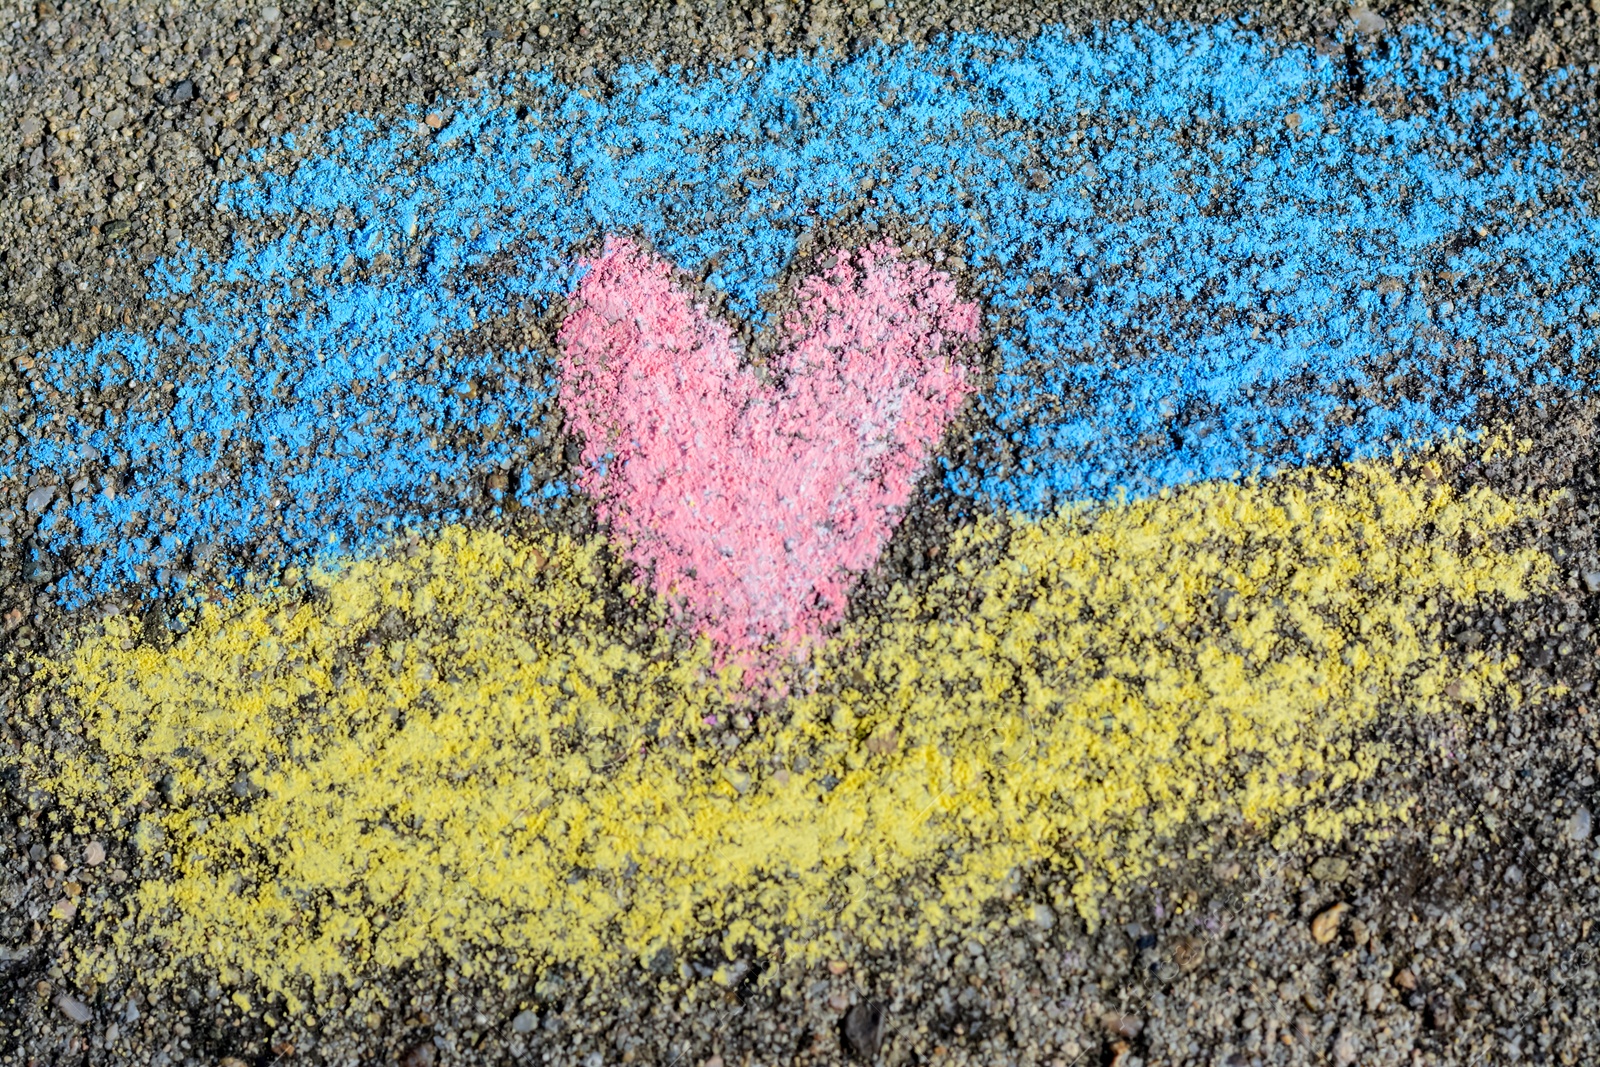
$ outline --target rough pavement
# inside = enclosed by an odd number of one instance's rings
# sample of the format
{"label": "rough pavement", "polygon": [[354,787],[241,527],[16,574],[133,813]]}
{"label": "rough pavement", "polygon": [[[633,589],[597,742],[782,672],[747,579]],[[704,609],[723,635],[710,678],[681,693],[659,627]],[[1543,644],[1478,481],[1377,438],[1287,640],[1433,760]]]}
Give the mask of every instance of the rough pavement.
{"label": "rough pavement", "polygon": [[[899,920],[841,922],[809,956],[791,941],[760,949],[702,927],[667,951],[595,971],[561,951],[480,937],[469,950],[447,937],[371,974],[338,974],[299,1009],[207,961],[140,938],[136,886],[165,883],[133,820],[98,827],[40,786],[40,764],[85,759],[108,741],[59,695],[50,670],[99,618],[136,619],[147,642],[106,655],[181,655],[192,616],[183,588],[230,602],[234,587],[306,562],[290,522],[206,552],[190,538],[164,557],[162,532],[182,529],[180,509],[65,552],[38,523],[171,462],[177,502],[249,499],[204,493],[178,461],[214,442],[175,438],[126,470],[111,456],[17,466],[16,457],[113,413],[174,410],[184,398],[177,380],[55,377],[50,354],[122,331],[148,337],[181,327],[194,296],[150,273],[161,257],[272,252],[294,219],[217,207],[227,185],[293,169],[323,132],[365,115],[442,136],[481,89],[536,70],[579,99],[622,100],[615,73],[629,61],[717,70],[769,55],[857,62],[875,45],[939,47],[948,31],[989,31],[1022,43],[1056,31],[1070,42],[1119,16],[1207,29],[1237,17],[1268,56],[1299,47],[1341,63],[1339,92],[1358,99],[1409,30],[1491,36],[1495,52],[1436,97],[1418,88],[1376,101],[1383,116],[1449,129],[1448,94],[1510,91],[1481,71],[1515,71],[1542,124],[1463,139],[1451,149],[1462,174],[1482,174],[1513,158],[1539,243],[1512,273],[1425,301],[1544,309],[1584,284],[1581,259],[1539,264],[1588,210],[1569,198],[1592,171],[1598,15],[1581,6],[1414,9],[1026,9],[896,6],[371,8],[136,8],[38,4],[2,15],[4,354],[0,370],[7,434],[0,506],[0,628],[5,631],[4,732],[5,772],[0,968],[7,1062],[521,1061],[749,1063],[880,1055],[887,1061],[1148,1062],[1588,1062],[1596,1057],[1595,787],[1592,614],[1600,576],[1593,526],[1592,370],[1559,359],[1595,343],[1585,299],[1558,302],[1571,347],[1529,354],[1530,377],[1414,395],[1415,379],[1478,360],[1516,324],[1502,312],[1450,335],[1484,347],[1379,368],[1376,391],[1423,398],[1427,417],[1505,427],[1511,448],[1424,454],[1412,481],[1489,489],[1522,511],[1491,565],[1531,552],[1549,561],[1542,586],[1475,598],[1452,591],[1406,624],[1438,636],[1438,657],[1482,656],[1508,673],[1482,701],[1446,692],[1420,713],[1361,716],[1351,737],[1378,762],[1339,802],[1386,815],[1332,847],[1281,832],[1297,808],[1272,808],[1268,827],[1226,817],[1178,823],[1124,862],[1139,871],[1085,914],[1063,869],[1035,861],[992,879],[971,914],[908,939]],[[530,301],[470,327],[419,381],[424,406],[498,376],[505,382],[425,454],[453,499],[396,515],[482,531],[592,539],[599,527],[584,497],[560,489],[581,455],[539,375],[508,375],[501,352],[556,353],[565,303]],[[893,622],[896,581],[928,603],[956,602],[937,560],[992,503],[1046,509],[1081,486],[1058,455],[1030,453],[1012,432],[1073,415],[1039,407],[1028,388],[1071,396],[1034,357],[990,342],[968,355],[991,396],[1028,403],[968,408],[944,445],[949,490],[925,486],[853,597],[850,626]],[[1099,307],[1087,276],[986,273],[982,251],[909,213],[876,215],[857,187],[846,200],[795,190],[816,209],[793,236],[821,250],[889,238],[950,270],[962,295],[1012,312]],[[778,321],[808,265],[753,241],[727,250],[751,258],[720,273],[705,249],[673,248],[703,298]],[[1113,458],[1146,449],[1227,477],[1207,420],[1238,426],[1200,405],[1152,445],[1136,421]],[[740,796],[738,748],[763,752],[784,713],[733,708],[708,730]],[[589,545],[606,585],[604,633],[661,631],[660,621],[622,594],[620,562]],[[1152,144],[1153,116],[1133,114],[1126,127],[1084,132],[1107,155]],[[98,799],[171,820],[181,811],[172,785]],[[494,403],[538,446],[501,454],[486,431]],[[964,542],[978,570],[1030,550],[1016,537]],[[267,385],[252,399],[317,419],[316,397]],[[885,890],[907,912],[929,899],[923,865]],[[324,535],[333,505],[300,493],[295,518]],[[1135,287],[1138,263],[1098,278],[1102,295]],[[866,733],[859,748],[886,762],[899,750],[887,733]],[[409,632],[380,612],[377,644],[405,642]],[[1234,325],[1275,336],[1277,307]],[[814,758],[860,769],[818,733]],[[1395,308],[1380,274],[1349,281]],[[1140,212],[1113,193],[1117,227],[1137,226]],[[1154,330],[1118,351],[1153,354],[1163,333]],[[916,659],[881,634],[880,662]],[[249,777],[213,783],[249,804]],[[1375,185],[1418,175],[1400,166],[1370,174]],[[250,455],[222,452],[239,487]],[[1118,471],[1091,451],[1084,470]],[[1488,231],[1485,256],[1512,240]]]}

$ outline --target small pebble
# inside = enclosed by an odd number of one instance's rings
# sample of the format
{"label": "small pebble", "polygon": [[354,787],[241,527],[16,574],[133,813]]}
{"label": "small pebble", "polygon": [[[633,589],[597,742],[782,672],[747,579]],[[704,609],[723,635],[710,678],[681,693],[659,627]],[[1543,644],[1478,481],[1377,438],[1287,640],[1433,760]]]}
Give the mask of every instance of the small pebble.
{"label": "small pebble", "polygon": [[1348,861],[1340,857],[1324,856],[1313,863],[1310,872],[1312,878],[1318,881],[1336,883],[1341,881],[1347,876],[1349,869]]}
{"label": "small pebble", "polygon": [[1583,842],[1589,840],[1592,833],[1592,814],[1589,808],[1579,806],[1568,819],[1566,829],[1566,835],[1572,842]]}
{"label": "small pebble", "polygon": [[54,1003],[61,1013],[75,1023],[82,1024],[90,1022],[93,1018],[93,1013],[88,1005],[66,993],[62,992],[54,998]]}
{"label": "small pebble", "polygon": [[25,505],[27,510],[34,513],[42,512],[51,504],[59,490],[59,486],[51,484],[37,487],[30,491],[27,496]]}
{"label": "small pebble", "polygon": [[1365,7],[1356,7],[1351,14],[1351,18],[1358,31],[1365,34],[1375,35],[1383,32],[1387,26],[1387,21],[1380,15]]}
{"label": "small pebble", "polygon": [[97,840],[89,842],[85,848],[84,861],[89,867],[96,867],[103,863],[106,857],[105,846]]}
{"label": "small pebble", "polygon": [[521,1034],[531,1033],[536,1027],[538,1022],[538,1016],[536,1011],[530,1009],[519,1012],[513,1019],[510,1027],[514,1033]]}
{"label": "small pebble", "polygon": [[1328,944],[1337,935],[1343,913],[1348,909],[1348,905],[1341,902],[1333,905],[1319,913],[1312,921],[1310,929],[1314,941],[1318,944]]}

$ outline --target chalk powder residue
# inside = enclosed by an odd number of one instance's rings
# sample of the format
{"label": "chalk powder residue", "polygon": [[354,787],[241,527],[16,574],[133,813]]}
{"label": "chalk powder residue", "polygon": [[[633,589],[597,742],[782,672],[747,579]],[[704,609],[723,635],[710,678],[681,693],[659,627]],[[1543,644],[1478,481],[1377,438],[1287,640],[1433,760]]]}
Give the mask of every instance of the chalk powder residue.
{"label": "chalk powder residue", "polygon": [[[704,715],[728,711],[727,694],[707,676],[707,646],[675,647],[658,611],[637,630],[607,618],[600,590],[615,579],[600,539],[573,541],[536,526],[517,535],[457,528],[312,577],[318,595],[303,600],[256,592],[212,608],[168,648],[137,640],[137,624],[114,618],[53,665],[39,699],[71,699],[96,747],[82,752],[26,751],[24,772],[84,825],[131,823],[140,851],[134,916],[120,920],[85,893],[78,922],[115,924],[119,951],[74,964],[98,981],[157,942],[174,970],[196,964],[223,981],[298,996],[352,977],[442,956],[464,973],[508,974],[504,954],[602,969],[686,948],[705,935],[814,960],[838,951],[837,931],[859,944],[904,944],[936,927],[984,928],[984,912],[1017,871],[1035,870],[1055,906],[1091,914],[1106,888],[1142,877],[1186,823],[1253,824],[1287,848],[1299,832],[1333,839],[1407,798],[1340,787],[1372,780],[1385,755],[1368,730],[1387,716],[1484,713],[1519,698],[1513,664],[1447,643],[1436,605],[1521,597],[1549,585],[1552,561],[1506,535],[1543,509],[1478,488],[1458,495],[1437,476],[1366,464],[1245,485],[1212,484],[1038,522],[987,517],[959,537],[926,591],[902,590],[879,616],[852,622],[814,654],[816,681],[731,754],[697,742]],[[166,778],[164,802],[140,804]]]}
{"label": "chalk powder residue", "polygon": [[561,328],[561,400],[573,428],[586,438],[579,483],[598,499],[600,515],[627,544],[630,556],[653,580],[655,590],[726,651],[745,652],[769,645],[801,651],[844,613],[850,581],[873,563],[902,513],[925,460],[971,389],[964,368],[951,360],[953,342],[977,338],[978,307],[958,299],[952,279],[925,264],[901,262],[885,244],[828,257],[832,265],[804,282],[771,369],[778,381],[765,383],[745,361],[731,330],[675,283],[668,264],[627,239],[610,238],[579,284],[574,308]]}
{"label": "chalk powder residue", "polygon": [[[1556,68],[1529,85],[1497,60],[1491,35],[1453,41],[1427,26],[1397,27],[1362,65],[1368,92],[1352,99],[1343,60],[1230,21],[1221,25],[1101,26],[1077,37],[1055,28],[1022,42],[968,34],[839,59],[763,56],[685,78],[645,65],[622,67],[602,97],[546,74],[514,79],[480,98],[439,103],[455,115],[436,138],[418,138],[415,115],[353,116],[304,154],[272,151],[247,178],[222,188],[216,206],[239,238],[220,250],[187,247],[151,266],[149,298],[187,311],[150,333],[123,330],[37,356],[31,397],[0,396],[0,421],[34,426],[13,448],[0,433],[0,477],[72,482],[116,469],[117,493],[60,494],[38,520],[42,546],[75,566],[54,588],[68,604],[150,581],[170,590],[196,548],[256,569],[312,560],[331,544],[359,553],[396,529],[480,518],[497,503],[478,492],[488,470],[521,471],[504,496],[537,513],[568,488],[553,442],[555,371],[539,352],[488,348],[464,338],[526,301],[536,311],[573,288],[572,259],[605,232],[628,232],[725,295],[732,312],[756,318],[806,235],[830,220],[925,227],[932,244],[965,257],[993,346],[994,386],[975,399],[974,447],[943,473],[947,488],[977,504],[1048,516],[1059,504],[1388,452],[1399,440],[1437,441],[1541,395],[1591,392],[1600,302],[1590,261],[1600,235],[1591,189],[1563,158],[1555,126],[1578,118]],[[151,388],[148,402],[97,415],[71,398],[129,380]]]}

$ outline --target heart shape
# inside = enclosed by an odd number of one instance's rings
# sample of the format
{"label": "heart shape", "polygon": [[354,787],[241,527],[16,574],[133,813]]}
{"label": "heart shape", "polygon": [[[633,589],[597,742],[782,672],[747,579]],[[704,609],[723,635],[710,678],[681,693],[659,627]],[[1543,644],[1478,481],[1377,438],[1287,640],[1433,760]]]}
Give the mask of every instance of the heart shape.
{"label": "heart shape", "polygon": [[562,402],[572,427],[585,441],[579,482],[656,590],[726,654],[772,649],[800,656],[844,611],[851,581],[874,562],[902,513],[926,458],[971,389],[966,369],[950,359],[946,344],[977,337],[978,308],[959,299],[950,277],[924,263],[899,261],[887,244],[833,254],[831,265],[802,283],[771,369],[778,384],[766,383],[745,361],[732,331],[675,282],[671,266],[629,238],[609,237],[572,294],[571,309],[559,332]]}

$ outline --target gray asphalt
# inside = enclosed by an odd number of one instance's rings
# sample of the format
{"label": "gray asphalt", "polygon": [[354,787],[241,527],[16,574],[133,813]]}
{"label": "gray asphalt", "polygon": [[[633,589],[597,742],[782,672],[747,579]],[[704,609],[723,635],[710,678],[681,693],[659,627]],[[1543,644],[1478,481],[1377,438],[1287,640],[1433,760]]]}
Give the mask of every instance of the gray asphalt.
{"label": "gray asphalt", "polygon": [[[0,1064],[539,1063],[733,1065],[841,1061],[1083,1064],[1455,1064],[1600,1062],[1600,895],[1594,839],[1574,840],[1573,812],[1596,807],[1600,713],[1590,709],[1598,598],[1578,576],[1599,566],[1596,405],[1578,401],[1515,419],[1536,446],[1528,455],[1451,473],[1463,483],[1568,491],[1538,538],[1574,575],[1559,593],[1498,616],[1453,618],[1453,631],[1498,634],[1568,695],[1515,710],[1496,729],[1465,722],[1460,760],[1443,763],[1419,725],[1394,726],[1397,757],[1374,789],[1420,799],[1415,828],[1455,810],[1490,815],[1501,831],[1439,852],[1419,829],[1331,855],[1284,851],[1235,829],[1207,829],[1208,859],[1178,862],[1114,905],[1108,921],[1092,934],[1073,919],[959,931],[923,948],[861,953],[838,970],[774,960],[739,989],[663,980],[643,970],[601,981],[504,959],[510,989],[461,980],[447,959],[382,977],[393,1009],[377,1019],[346,1016],[338,996],[318,1006],[318,1023],[270,1022],[227,1001],[214,977],[198,972],[178,988],[146,988],[134,971],[99,989],[71,984],[63,960],[96,947],[96,932],[49,920],[65,880],[115,903],[125,892],[116,839],[97,863],[86,836],[57,820],[12,770],[0,771]],[[1205,22],[1249,11],[1263,35],[1313,44],[1334,34],[1350,12],[1322,4],[1072,5],[896,3],[893,8],[814,3],[600,4],[44,4],[0,8],[0,390],[26,396],[18,358],[125,324],[150,325],[174,310],[142,302],[142,266],[183,242],[222,248],[233,233],[210,209],[216,185],[247,170],[246,153],[274,131],[443,100],[512,72],[537,68],[598,85],[623,60],[706,65],[758,50],[851,49],[975,28],[1026,36],[1054,22],[1082,28],[1114,17]],[[0,556],[0,754],[81,743],[69,721],[30,717],[31,655],[57,648],[76,620],[37,592],[26,571],[24,514]],[[1561,62],[1584,69],[1571,91],[1596,111],[1600,1],[1504,7],[1503,62],[1532,73]],[[1398,5],[1377,10],[1390,27],[1423,18],[1475,30],[1498,18],[1478,7]],[[1563,132],[1575,174],[1595,172],[1595,141],[1576,125]],[[1311,921],[1335,901],[1349,906],[1337,935],[1325,945],[1308,935]],[[126,116],[119,130],[83,135],[79,114],[90,105]],[[1162,919],[1176,902],[1211,918],[1203,934],[1184,933]],[[31,486],[0,482],[0,511],[19,508]],[[931,511],[917,514],[905,539],[944,520]],[[199,90],[193,102],[171,99],[186,76]],[[1544,653],[1578,632],[1577,652]]]}

